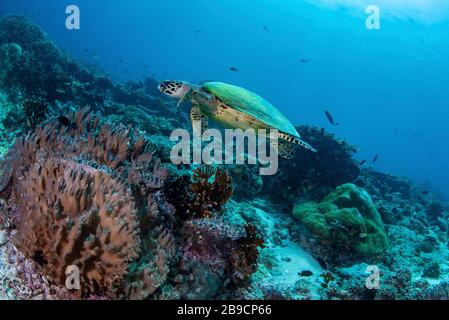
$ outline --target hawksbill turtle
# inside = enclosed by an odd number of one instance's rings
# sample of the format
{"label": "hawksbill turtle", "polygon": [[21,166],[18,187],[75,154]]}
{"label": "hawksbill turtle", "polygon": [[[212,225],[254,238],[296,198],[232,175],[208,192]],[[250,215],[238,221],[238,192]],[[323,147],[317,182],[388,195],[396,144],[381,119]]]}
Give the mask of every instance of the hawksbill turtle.
{"label": "hawksbill turtle", "polygon": [[293,158],[295,152],[296,146],[300,146],[310,151],[317,152],[312,146],[302,140],[299,134],[294,126],[279,110],[266,100],[254,93],[243,88],[221,82],[207,82],[200,85],[196,85],[183,81],[164,81],[159,84],[158,89],[163,93],[171,97],[179,99],[178,106],[182,101],[187,100],[193,104],[190,113],[193,129],[203,132],[207,129],[209,118],[220,124],[226,128],[241,129],[245,130],[251,128],[257,131],[259,129],[277,129],[279,132],[279,145],[278,152],[281,157],[288,159]]}

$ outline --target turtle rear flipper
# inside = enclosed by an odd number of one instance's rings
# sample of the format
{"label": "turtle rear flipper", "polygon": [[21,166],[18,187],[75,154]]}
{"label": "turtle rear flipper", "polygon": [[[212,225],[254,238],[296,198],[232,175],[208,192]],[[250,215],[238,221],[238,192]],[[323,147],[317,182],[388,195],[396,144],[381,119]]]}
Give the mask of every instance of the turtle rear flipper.
{"label": "turtle rear flipper", "polygon": [[[288,149],[292,147],[287,145],[299,146],[313,152],[317,152],[317,150],[311,146],[311,145],[297,137],[296,137],[282,132],[278,134],[280,139],[279,144],[279,146],[281,146],[281,142],[286,142],[282,144],[284,144],[287,146],[283,147],[287,151],[284,151],[287,155],[292,152],[288,151]],[[278,154],[282,156],[280,152]],[[288,158],[286,159],[290,159],[292,158]]]}
{"label": "turtle rear flipper", "polygon": [[204,114],[202,112],[198,104],[194,104],[190,112],[190,116],[192,124],[194,134],[198,135],[202,135],[208,128],[208,117]]}
{"label": "turtle rear flipper", "polygon": [[313,152],[317,152],[317,150],[311,146],[311,145],[306,142],[299,139],[298,138],[298,142],[297,144],[302,147],[308,150]]}

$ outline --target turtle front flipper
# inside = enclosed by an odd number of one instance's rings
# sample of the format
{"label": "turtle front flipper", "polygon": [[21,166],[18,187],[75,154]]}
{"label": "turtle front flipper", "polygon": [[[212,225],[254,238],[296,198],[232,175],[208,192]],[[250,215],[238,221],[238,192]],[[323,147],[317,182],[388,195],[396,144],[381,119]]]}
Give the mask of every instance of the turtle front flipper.
{"label": "turtle front flipper", "polygon": [[202,135],[208,128],[208,117],[203,113],[202,112],[198,104],[194,104],[190,112],[190,116],[192,124],[194,134],[197,135]]}

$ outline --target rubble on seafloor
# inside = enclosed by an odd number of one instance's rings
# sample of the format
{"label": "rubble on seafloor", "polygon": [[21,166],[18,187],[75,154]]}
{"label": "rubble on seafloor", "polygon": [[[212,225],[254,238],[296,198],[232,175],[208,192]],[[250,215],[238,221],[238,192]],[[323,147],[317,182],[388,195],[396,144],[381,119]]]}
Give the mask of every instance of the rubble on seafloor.
{"label": "rubble on seafloor", "polygon": [[[169,162],[169,133],[175,128],[189,126],[187,114],[157,93],[155,79],[123,84],[93,73],[61,52],[34,23],[22,17],[8,16],[0,19],[0,299],[449,299],[449,293],[449,219],[449,206],[430,191],[403,178],[369,169],[361,169],[353,157],[356,148],[320,128],[302,126],[297,128],[303,137],[323,152],[317,154],[299,153],[290,161],[281,161],[277,176],[262,178],[254,166],[175,166]],[[65,285],[65,271],[69,265],[80,266],[82,290],[68,290]],[[379,286],[369,286],[369,275],[378,270]]]}

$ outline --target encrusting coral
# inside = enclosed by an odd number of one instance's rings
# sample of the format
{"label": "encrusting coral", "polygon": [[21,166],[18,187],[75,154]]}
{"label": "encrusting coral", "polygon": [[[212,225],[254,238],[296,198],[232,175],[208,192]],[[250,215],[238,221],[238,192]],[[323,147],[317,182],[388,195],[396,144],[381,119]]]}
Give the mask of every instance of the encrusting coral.
{"label": "encrusting coral", "polygon": [[11,197],[8,206],[17,208],[18,214],[12,224],[18,229],[14,241],[18,249],[41,265],[44,272],[57,285],[65,285],[67,268],[72,265],[79,267],[82,296],[103,295],[113,298],[143,299],[154,293],[167,277],[169,262],[174,251],[170,229],[163,226],[169,226],[175,210],[165,201],[162,191],[167,173],[147,150],[145,140],[137,133],[122,127],[111,129],[108,124],[100,124],[100,116],[89,113],[87,108],[67,115],[73,125],[66,127],[54,119],[37,128],[35,132],[17,141],[11,151],[8,158],[13,170]]}
{"label": "encrusting coral", "polygon": [[340,249],[344,248],[348,248],[358,254],[365,255],[379,255],[385,252],[389,245],[386,233],[381,217],[369,195],[365,190],[352,184],[346,184],[339,187],[325,198],[321,203],[311,202],[296,205],[293,210],[293,215],[304,224],[306,228],[321,239],[332,244],[337,245]]}

